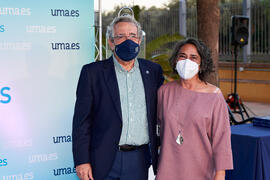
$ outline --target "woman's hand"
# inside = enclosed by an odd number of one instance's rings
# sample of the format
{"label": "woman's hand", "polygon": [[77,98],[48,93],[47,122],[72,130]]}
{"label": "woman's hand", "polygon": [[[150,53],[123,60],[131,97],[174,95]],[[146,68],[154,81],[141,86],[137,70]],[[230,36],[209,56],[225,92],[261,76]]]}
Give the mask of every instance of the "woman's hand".
{"label": "woman's hand", "polygon": [[215,180],[225,180],[225,170],[219,170],[221,171],[216,171],[216,173],[214,179]]}

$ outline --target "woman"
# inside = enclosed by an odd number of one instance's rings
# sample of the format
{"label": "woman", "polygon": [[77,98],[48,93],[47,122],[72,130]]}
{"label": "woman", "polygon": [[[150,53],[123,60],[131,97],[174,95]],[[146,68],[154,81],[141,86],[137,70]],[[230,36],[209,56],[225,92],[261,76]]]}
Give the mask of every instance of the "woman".
{"label": "woman", "polygon": [[233,168],[231,147],[230,138],[230,127],[227,106],[220,89],[210,83],[206,82],[206,78],[213,69],[213,63],[211,57],[211,53],[204,43],[195,39],[188,39],[177,44],[169,61],[173,69],[178,72],[180,79],[166,84],[161,87],[158,92],[158,118],[161,128],[161,145],[158,169],[156,180],[225,180],[225,170]]}

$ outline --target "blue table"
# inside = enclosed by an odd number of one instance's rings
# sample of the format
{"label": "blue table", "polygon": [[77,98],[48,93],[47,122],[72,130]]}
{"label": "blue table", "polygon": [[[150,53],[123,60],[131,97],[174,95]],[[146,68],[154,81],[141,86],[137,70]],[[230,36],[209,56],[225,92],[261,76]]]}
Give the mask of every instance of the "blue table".
{"label": "blue table", "polygon": [[226,180],[270,180],[270,128],[263,127],[253,126],[253,124],[244,124],[240,125],[236,125],[231,127],[231,136],[232,148],[233,156],[234,170],[226,171]]}

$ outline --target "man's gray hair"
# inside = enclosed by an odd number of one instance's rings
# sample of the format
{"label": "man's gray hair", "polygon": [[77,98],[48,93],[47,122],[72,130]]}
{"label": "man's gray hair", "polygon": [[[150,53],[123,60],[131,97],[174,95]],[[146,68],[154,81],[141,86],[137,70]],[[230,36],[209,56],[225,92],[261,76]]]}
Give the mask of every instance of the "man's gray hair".
{"label": "man's gray hair", "polygon": [[107,25],[107,35],[109,39],[113,41],[114,37],[113,39],[114,33],[114,28],[117,23],[124,22],[129,22],[134,24],[137,28],[138,37],[141,38],[142,36],[142,32],[140,23],[135,20],[135,18],[128,14],[124,14],[126,15],[119,16],[115,18],[114,19],[108,27]]}

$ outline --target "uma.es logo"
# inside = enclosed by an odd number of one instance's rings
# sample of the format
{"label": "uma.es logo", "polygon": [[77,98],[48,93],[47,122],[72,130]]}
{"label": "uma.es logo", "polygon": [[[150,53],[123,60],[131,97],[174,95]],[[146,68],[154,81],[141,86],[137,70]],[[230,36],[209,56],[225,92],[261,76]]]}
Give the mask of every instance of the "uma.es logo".
{"label": "uma.es logo", "polygon": [[42,162],[53,161],[58,159],[58,154],[56,153],[51,153],[47,154],[40,154],[30,155],[28,158],[28,162],[31,163],[38,163]]}
{"label": "uma.es logo", "polygon": [[0,180],[30,180],[34,179],[34,173],[32,172],[27,172],[25,173],[15,174],[2,176],[2,179]]}
{"label": "uma.es logo", "polygon": [[72,138],[71,135],[67,135],[69,136],[57,136],[53,137],[53,143],[57,144],[58,143],[67,143],[72,142]]}
{"label": "uma.es logo", "polygon": [[0,32],[5,32],[5,26],[4,25],[0,25]]}
{"label": "uma.es logo", "polygon": [[51,9],[51,15],[54,16],[58,16],[73,17],[79,17],[79,10],[72,10],[56,9]]}
{"label": "uma.es logo", "polygon": [[2,87],[0,90],[0,103],[6,104],[10,102],[11,101],[11,97],[9,93],[10,89],[9,87]]}
{"label": "uma.es logo", "polygon": [[8,165],[7,159],[0,159],[0,167],[3,167]]}
{"label": "uma.es logo", "polygon": [[55,177],[56,176],[67,175],[76,173],[76,169],[72,167],[66,167],[68,168],[63,168],[53,169],[53,173]]}
{"label": "uma.es logo", "polygon": [[53,50],[79,50],[80,48],[80,43],[51,43],[52,49]]}
{"label": "uma.es logo", "polygon": [[0,15],[6,15],[21,16],[30,16],[31,14],[31,9],[29,8],[22,8],[6,7],[0,7]]}

